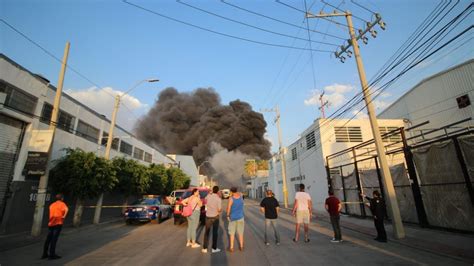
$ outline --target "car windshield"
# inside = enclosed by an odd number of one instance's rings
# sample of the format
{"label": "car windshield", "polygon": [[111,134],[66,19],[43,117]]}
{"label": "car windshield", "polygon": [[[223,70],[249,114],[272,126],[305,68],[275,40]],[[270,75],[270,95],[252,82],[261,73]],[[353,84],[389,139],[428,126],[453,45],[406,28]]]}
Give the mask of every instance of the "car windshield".
{"label": "car windshield", "polygon": [[132,205],[156,205],[161,203],[161,198],[147,198],[145,199],[140,199],[135,201]]}
{"label": "car windshield", "polygon": [[178,191],[180,192],[175,192],[175,197],[178,198],[182,197],[184,193],[183,191]]}
{"label": "car windshield", "polygon": [[[206,190],[201,190],[200,192],[199,190],[200,198],[205,198],[208,194],[209,192]],[[192,191],[187,191],[183,194],[182,198],[184,199],[190,197],[192,195]]]}

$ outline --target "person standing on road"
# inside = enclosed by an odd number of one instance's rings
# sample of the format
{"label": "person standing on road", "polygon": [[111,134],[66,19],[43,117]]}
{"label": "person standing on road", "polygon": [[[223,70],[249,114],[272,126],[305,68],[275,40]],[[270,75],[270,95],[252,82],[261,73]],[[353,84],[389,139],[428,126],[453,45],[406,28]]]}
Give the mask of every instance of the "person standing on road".
{"label": "person standing on road", "polygon": [[386,212],[384,200],[382,199],[380,194],[379,191],[375,190],[374,192],[373,190],[373,198],[371,198],[363,194],[361,195],[365,198],[369,200],[370,204],[365,203],[370,209],[372,213],[374,219],[374,223],[377,231],[377,237],[374,239],[380,242],[387,242],[387,237],[386,232],[384,226],[384,219],[386,215]]}
{"label": "person standing on road", "polygon": [[183,205],[186,206],[189,204],[193,210],[191,215],[187,219],[188,223],[187,230],[187,240],[186,247],[190,246],[192,248],[197,248],[201,246],[196,242],[196,234],[197,228],[199,224],[200,215],[200,211],[202,206],[202,203],[198,189],[194,188],[191,196],[183,200]]}
{"label": "person standing on road", "polygon": [[238,192],[236,186],[231,188],[232,195],[229,199],[227,210],[227,218],[229,222],[228,229],[229,236],[230,240],[229,252],[234,252],[234,245],[235,233],[237,233],[239,240],[239,247],[242,252],[244,248],[244,237],[243,239],[244,231],[244,205],[243,198],[242,194]]}
{"label": "person standing on road", "polygon": [[219,186],[214,186],[211,193],[206,197],[206,214],[205,229],[203,247],[202,252],[207,254],[208,248],[209,236],[211,227],[212,225],[212,253],[216,253],[222,251],[217,248],[217,244],[219,224],[219,216],[221,212],[221,208],[222,202],[221,198],[218,193],[219,191]]}
{"label": "person standing on road", "polygon": [[340,212],[342,208],[342,205],[339,199],[335,196],[333,191],[329,189],[329,193],[328,191],[329,196],[325,201],[325,208],[328,212],[330,216],[330,220],[334,231],[334,238],[330,241],[337,243],[342,242],[341,232],[340,227]]}
{"label": "person standing on road", "polygon": [[311,197],[308,193],[304,191],[305,189],[305,185],[300,183],[300,191],[296,193],[294,205],[292,213],[293,213],[293,216],[296,216],[296,227],[295,238],[293,238],[293,242],[297,242],[299,238],[300,225],[303,223],[304,225],[304,232],[305,242],[309,242],[309,225],[312,213],[312,202]]}
{"label": "person standing on road", "polygon": [[275,237],[276,245],[280,245],[280,238],[279,233],[277,229],[277,221],[279,210],[279,205],[278,201],[274,198],[273,193],[271,190],[267,190],[266,193],[266,197],[262,200],[260,204],[261,208],[261,212],[264,213],[265,217],[265,227],[264,240],[266,245],[270,245],[269,244],[267,237],[267,230],[270,226],[271,225],[273,229]]}
{"label": "person standing on road", "polygon": [[64,202],[64,198],[63,194],[58,193],[55,197],[56,201],[49,206],[49,212],[48,233],[47,238],[44,244],[42,259],[48,258],[50,260],[62,258],[56,254],[56,246],[62,227],[64,220],[67,215],[68,211],[68,207]]}

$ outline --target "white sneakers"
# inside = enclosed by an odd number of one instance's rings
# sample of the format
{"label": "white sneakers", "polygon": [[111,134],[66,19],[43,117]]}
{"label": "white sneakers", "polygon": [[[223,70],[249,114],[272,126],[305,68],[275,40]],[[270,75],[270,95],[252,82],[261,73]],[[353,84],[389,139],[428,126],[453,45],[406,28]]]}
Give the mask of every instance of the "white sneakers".
{"label": "white sneakers", "polygon": [[201,252],[203,253],[207,253],[209,251],[206,249],[202,249]]}
{"label": "white sneakers", "polygon": [[196,248],[200,247],[200,245],[196,243],[192,243],[191,246],[191,248]]}
{"label": "white sneakers", "polygon": [[188,247],[192,245],[192,243],[191,242],[187,242],[186,245],[186,247]]}
{"label": "white sneakers", "polygon": [[[212,252],[213,253],[217,253],[221,251],[220,249],[216,248],[217,249],[212,249],[211,253]],[[202,249],[201,252],[204,253],[208,253],[208,250],[206,249]]]}

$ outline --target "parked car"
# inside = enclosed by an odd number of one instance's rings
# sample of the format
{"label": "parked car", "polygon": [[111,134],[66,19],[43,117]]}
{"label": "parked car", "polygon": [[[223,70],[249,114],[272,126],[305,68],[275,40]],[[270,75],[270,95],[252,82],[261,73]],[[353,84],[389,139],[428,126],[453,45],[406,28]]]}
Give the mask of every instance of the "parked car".
{"label": "parked car", "polygon": [[[174,207],[174,224],[180,224],[187,220],[182,216],[183,208],[183,206],[182,201],[192,195],[192,190],[195,188],[188,188],[184,193],[181,198],[182,199],[177,200]],[[206,211],[205,204],[206,204],[205,197],[210,193],[210,189],[205,187],[198,187],[199,192],[202,203],[203,201],[203,206],[201,207],[200,222],[204,223],[206,215]]]}
{"label": "parked car", "polygon": [[182,195],[187,191],[184,189],[179,189],[171,192],[169,196],[167,198],[169,202],[171,205],[175,205],[176,201],[180,199],[181,199]]}
{"label": "parked car", "polygon": [[155,220],[160,224],[164,219],[171,218],[172,214],[172,207],[166,202],[164,202],[161,196],[151,195],[147,195],[131,204],[126,210],[124,214],[125,222],[129,224],[136,222],[149,222]]}
{"label": "parked car", "polygon": [[228,199],[230,196],[230,190],[228,189],[222,189],[221,192],[221,197],[224,199]]}

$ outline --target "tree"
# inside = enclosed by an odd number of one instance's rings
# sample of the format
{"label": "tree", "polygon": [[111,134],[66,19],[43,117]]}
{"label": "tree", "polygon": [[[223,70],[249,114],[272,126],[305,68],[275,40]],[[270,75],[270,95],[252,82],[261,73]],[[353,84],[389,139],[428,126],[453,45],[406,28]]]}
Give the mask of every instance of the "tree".
{"label": "tree", "polygon": [[57,191],[69,194],[76,198],[76,204],[73,221],[73,226],[79,226],[83,209],[83,200],[90,198],[94,198],[104,192],[113,189],[117,182],[116,173],[111,163],[103,158],[97,156],[91,152],[86,152],[78,148],[74,149],[66,149],[66,155],[56,161],[55,165],[50,172],[50,185]]}
{"label": "tree", "polygon": [[150,174],[146,166],[140,164],[136,161],[132,159],[128,159],[121,157],[115,157],[112,162],[115,169],[118,180],[119,181],[117,187],[120,192],[125,196],[124,205],[128,205],[128,198],[133,195],[135,196],[140,195],[146,193],[150,186]]}
{"label": "tree", "polygon": [[152,194],[163,195],[167,195],[166,191],[167,185],[168,187],[169,178],[167,172],[167,170],[164,165],[160,165],[152,164],[148,167],[148,170],[150,178],[150,186],[147,193]]}
{"label": "tree", "polygon": [[167,169],[168,181],[166,188],[166,192],[165,190],[166,195],[170,194],[172,191],[177,189],[190,187],[189,186],[190,182],[190,177],[185,174],[181,169],[173,167]]}

